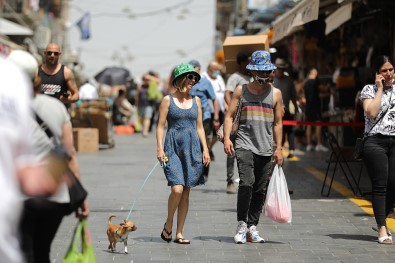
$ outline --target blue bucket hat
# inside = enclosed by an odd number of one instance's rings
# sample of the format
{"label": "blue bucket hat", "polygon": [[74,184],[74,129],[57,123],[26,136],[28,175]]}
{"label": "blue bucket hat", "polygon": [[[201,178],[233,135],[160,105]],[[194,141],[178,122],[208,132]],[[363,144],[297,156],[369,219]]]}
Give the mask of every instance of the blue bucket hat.
{"label": "blue bucket hat", "polygon": [[270,53],[266,51],[262,50],[259,50],[254,52],[251,56],[251,60],[249,64],[245,67],[249,70],[260,71],[267,71],[276,69],[275,65],[271,63],[271,60]]}

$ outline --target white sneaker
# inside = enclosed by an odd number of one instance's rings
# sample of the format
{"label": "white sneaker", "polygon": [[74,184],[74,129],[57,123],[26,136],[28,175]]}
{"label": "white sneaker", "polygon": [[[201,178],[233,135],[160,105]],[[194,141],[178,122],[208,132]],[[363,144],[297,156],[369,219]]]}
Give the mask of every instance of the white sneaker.
{"label": "white sneaker", "polygon": [[312,145],[307,145],[306,150],[307,151],[309,152],[314,150],[314,146]]}
{"label": "white sneaker", "polygon": [[236,231],[236,235],[234,236],[234,240],[236,244],[242,244],[246,243],[246,238],[247,226],[245,222],[243,221],[239,221],[238,224]]}
{"label": "white sneaker", "polygon": [[294,152],[294,154],[298,156],[303,155],[305,155],[305,152],[301,151],[303,150],[295,149]]}
{"label": "white sneaker", "polygon": [[315,152],[316,151],[328,152],[329,150],[329,149],[321,144],[317,144],[315,148]]}
{"label": "white sneaker", "polygon": [[247,233],[247,240],[248,242],[257,243],[264,243],[265,241],[261,236],[260,238],[259,233],[256,229],[256,226],[252,225],[249,229]]}

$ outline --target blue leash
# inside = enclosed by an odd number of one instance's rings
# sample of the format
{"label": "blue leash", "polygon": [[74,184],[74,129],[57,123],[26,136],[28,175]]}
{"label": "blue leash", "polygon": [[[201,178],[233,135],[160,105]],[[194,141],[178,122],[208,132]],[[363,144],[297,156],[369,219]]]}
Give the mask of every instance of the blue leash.
{"label": "blue leash", "polygon": [[[158,161],[151,170],[146,177],[134,201],[133,202],[132,206],[126,219],[127,220],[128,220],[130,216],[132,211],[134,208],[136,202],[140,195],[140,194],[148,179],[152,174],[154,170],[155,170],[159,163],[159,161]],[[161,166],[165,165],[167,164],[161,164]]]}

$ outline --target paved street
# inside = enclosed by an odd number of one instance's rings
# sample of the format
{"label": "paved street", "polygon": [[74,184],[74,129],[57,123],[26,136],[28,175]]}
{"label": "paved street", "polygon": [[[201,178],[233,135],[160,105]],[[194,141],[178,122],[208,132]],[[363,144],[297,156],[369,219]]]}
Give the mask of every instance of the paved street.
{"label": "paved street", "polygon": [[[262,215],[258,228],[261,235],[268,241],[264,244],[234,244],[233,237],[236,227],[236,195],[230,195],[225,192],[226,185],[225,158],[221,143],[214,147],[215,160],[212,164],[208,184],[192,189],[190,199],[190,207],[185,229],[185,237],[191,240],[191,245],[181,245],[174,243],[166,243],[159,237],[166,217],[169,188],[160,167],[156,168],[139,195],[139,190],[147,175],[156,163],[156,143],[153,133],[147,138],[142,138],[141,134],[116,136],[116,148],[103,150],[93,154],[78,154],[83,182],[89,192],[89,199],[91,210],[89,221],[97,262],[103,263],[114,262],[136,263],[145,262],[311,262],[395,262],[395,246],[379,245],[376,240],[376,233],[371,230],[375,220],[367,213],[371,211],[368,201],[352,197],[340,172],[336,175],[334,185],[330,197],[322,197],[320,193],[329,153],[313,152],[307,153],[298,160],[285,162],[284,171],[288,181],[288,187],[295,192],[291,195],[293,210],[293,220],[291,224],[281,224],[273,222]],[[106,232],[108,216],[113,213],[119,216],[112,220],[117,223],[126,218],[133,203],[138,197],[130,218],[139,228],[129,236],[129,254],[123,254],[123,244],[118,243],[116,253],[109,253]],[[70,242],[76,221],[73,217],[69,216],[63,222],[53,243],[51,255],[52,262],[61,262]],[[369,191],[369,183],[364,173],[361,183],[363,192]],[[395,219],[390,219],[390,226],[394,231]]]}

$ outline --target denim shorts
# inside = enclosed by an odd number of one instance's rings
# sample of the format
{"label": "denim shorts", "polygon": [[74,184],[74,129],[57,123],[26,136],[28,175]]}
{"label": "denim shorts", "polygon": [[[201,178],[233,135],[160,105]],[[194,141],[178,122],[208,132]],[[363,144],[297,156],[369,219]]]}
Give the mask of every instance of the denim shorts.
{"label": "denim shorts", "polygon": [[153,107],[149,105],[145,106],[143,106],[138,108],[140,117],[143,118],[147,118],[151,119],[153,115]]}

